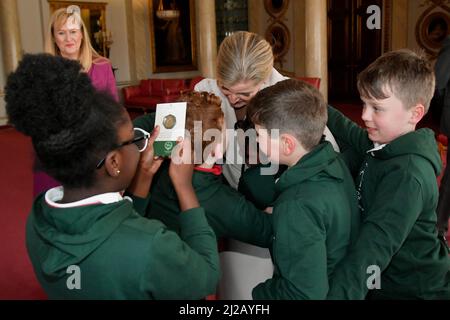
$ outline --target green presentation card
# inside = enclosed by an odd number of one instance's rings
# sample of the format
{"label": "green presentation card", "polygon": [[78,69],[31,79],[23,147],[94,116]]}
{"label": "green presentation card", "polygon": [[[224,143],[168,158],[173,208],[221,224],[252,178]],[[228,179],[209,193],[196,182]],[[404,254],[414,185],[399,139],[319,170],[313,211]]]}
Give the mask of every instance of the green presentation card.
{"label": "green presentation card", "polygon": [[178,102],[172,103],[157,104],[155,120],[155,128],[158,124],[160,128],[160,132],[154,143],[154,152],[155,156],[170,157],[172,151],[178,138],[180,137],[184,138],[185,134],[185,127],[187,103],[185,102]]}

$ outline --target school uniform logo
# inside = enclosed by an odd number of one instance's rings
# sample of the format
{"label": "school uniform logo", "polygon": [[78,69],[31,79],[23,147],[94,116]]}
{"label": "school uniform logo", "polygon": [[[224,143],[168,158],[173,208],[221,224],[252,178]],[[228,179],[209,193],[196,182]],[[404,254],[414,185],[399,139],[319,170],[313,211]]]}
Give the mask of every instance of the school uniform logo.
{"label": "school uniform logo", "polygon": [[175,145],[170,141],[166,141],[164,144],[164,149],[168,151],[172,150],[173,149],[173,145]]}

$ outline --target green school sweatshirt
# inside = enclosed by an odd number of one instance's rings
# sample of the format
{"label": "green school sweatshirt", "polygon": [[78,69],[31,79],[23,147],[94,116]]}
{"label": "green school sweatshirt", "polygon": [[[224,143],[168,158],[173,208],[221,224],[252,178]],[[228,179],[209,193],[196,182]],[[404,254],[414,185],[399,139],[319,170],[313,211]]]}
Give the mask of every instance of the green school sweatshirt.
{"label": "green school sweatshirt", "polygon": [[[26,242],[29,255],[38,279],[50,299],[200,299],[215,292],[219,277],[219,262],[215,235],[207,223],[202,208],[191,209],[180,214],[180,235],[168,230],[161,222],[145,218],[136,213],[131,202],[126,200],[110,204],[96,204],[70,208],[55,208],[48,205],[42,193],[35,201],[27,223]],[[73,288],[75,276],[79,276],[80,288]],[[73,270],[78,268],[78,275]]]}
{"label": "green school sweatshirt", "polygon": [[[216,175],[208,172],[194,171],[193,176],[193,185],[200,204],[205,210],[207,220],[218,238],[223,237],[227,237],[254,244],[263,247],[269,247],[272,237],[272,216],[265,213],[259,210],[234,189],[224,183],[224,179],[222,175]],[[149,207],[147,211],[147,217],[154,219],[158,219],[164,223],[172,230],[178,233],[180,229],[179,222],[179,209],[177,196],[168,174],[168,161],[160,170],[160,175],[151,192],[151,198]],[[232,225],[232,228],[228,228],[227,225]]]}
{"label": "green school sweatshirt", "polygon": [[[218,176],[210,173],[194,171],[193,178],[193,184],[195,188],[196,194],[201,205],[205,210],[207,220],[218,237],[226,236],[263,247],[270,246],[272,231],[271,216],[269,216],[259,210],[243,196],[230,187],[224,184],[224,179],[222,175]],[[180,231],[179,220],[179,213],[180,211],[176,194],[168,174],[169,161],[165,161],[153,179],[151,190],[150,203],[146,215],[151,218],[160,220],[167,225],[169,229],[178,232]],[[135,127],[139,127],[149,131],[153,130],[155,113],[151,113],[141,117],[137,118],[133,121]],[[227,231],[222,223],[222,219],[230,221],[237,226],[235,229],[228,229]],[[245,228],[249,225],[253,226],[250,230]]]}
{"label": "green school sweatshirt", "polygon": [[[253,291],[253,298],[258,299],[325,299],[328,289],[328,279],[338,261],[343,257],[350,242],[352,234],[356,233],[359,218],[354,185],[347,168],[328,142],[324,142],[304,158],[295,166],[283,173],[276,186],[278,198],[275,203],[274,212],[270,215],[257,210],[252,204],[230,187],[221,183],[221,177],[210,173],[194,172],[193,183],[200,202],[205,209],[208,221],[218,236],[230,237],[235,239],[271,249],[272,259],[276,267],[273,279],[259,285]],[[167,174],[162,173],[152,194],[149,216],[164,221],[176,231],[178,214],[176,196]]]}
{"label": "green school sweatshirt", "polygon": [[[281,165],[276,175],[260,175],[260,166],[256,167],[248,168],[243,174],[239,181],[238,191],[254,204],[257,208],[262,210],[271,205],[275,199],[275,181],[286,168],[286,166],[282,166]],[[155,118],[155,113],[151,113],[137,118],[133,121],[135,127],[141,128],[150,132],[153,130]],[[160,174],[157,174],[152,181],[156,182],[159,178]]]}
{"label": "green school sweatshirt", "polygon": [[153,113],[146,114],[142,116],[138,117],[133,120],[133,123],[134,127],[137,127],[145,130],[149,132],[152,132],[154,128],[155,118],[155,112],[151,112]]}
{"label": "green school sweatshirt", "polygon": [[273,213],[273,241],[271,249],[272,257],[275,267],[273,278],[255,287],[252,293],[254,299],[325,299],[328,293],[329,281],[337,263],[343,258],[351,241],[356,235],[359,225],[359,216],[353,180],[345,164],[334,150],[329,142],[323,142],[305,156],[295,165],[283,173],[276,184],[277,199],[274,204]]}
{"label": "green school sweatshirt", "polygon": [[[353,147],[354,156],[351,163],[361,165],[356,182],[361,213],[362,226],[357,240],[335,272],[328,297],[332,299],[364,299],[371,288],[369,298],[378,299],[450,299],[450,267],[449,252],[445,243],[439,239],[436,227],[436,209],[438,198],[438,190],[436,178],[441,169],[441,163],[433,131],[426,129],[422,129],[400,136],[380,150],[373,150],[373,143],[369,140],[367,132],[345,117],[335,109],[329,107],[329,115],[328,126],[339,141],[344,141]],[[375,267],[382,271],[377,284]]]}
{"label": "green school sweatshirt", "polygon": [[287,166],[279,166],[276,174],[261,174],[261,168],[269,168],[270,164],[266,165],[260,165],[251,167],[244,171],[239,181],[238,187],[238,191],[242,194],[257,207],[263,210],[268,207],[272,206],[276,196],[275,185],[276,181],[287,168]]}

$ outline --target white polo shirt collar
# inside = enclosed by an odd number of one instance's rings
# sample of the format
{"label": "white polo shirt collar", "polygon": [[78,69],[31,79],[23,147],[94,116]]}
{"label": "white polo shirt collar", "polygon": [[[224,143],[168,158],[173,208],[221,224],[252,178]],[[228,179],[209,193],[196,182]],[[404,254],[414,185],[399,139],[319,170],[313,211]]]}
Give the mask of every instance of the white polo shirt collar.
{"label": "white polo shirt collar", "polygon": [[84,199],[75,202],[67,203],[57,203],[64,197],[64,188],[61,186],[50,189],[46,192],[45,196],[45,200],[48,205],[52,207],[59,208],[69,208],[99,204],[110,204],[122,201],[122,200],[126,199],[131,201],[130,197],[123,197],[120,192],[106,193],[97,195]]}

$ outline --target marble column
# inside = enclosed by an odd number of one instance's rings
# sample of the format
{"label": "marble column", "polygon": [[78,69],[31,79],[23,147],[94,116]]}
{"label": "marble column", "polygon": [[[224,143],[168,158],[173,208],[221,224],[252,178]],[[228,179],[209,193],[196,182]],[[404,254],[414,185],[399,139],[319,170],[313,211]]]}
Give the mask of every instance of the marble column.
{"label": "marble column", "polygon": [[133,5],[132,0],[125,0],[126,25],[128,46],[128,56],[129,66],[130,80],[133,84],[137,82],[136,54],[135,45],[135,29],[133,13]]}
{"label": "marble column", "polygon": [[6,75],[15,70],[22,56],[22,49],[18,13],[17,0],[0,0],[0,36],[2,43],[3,71]]}
{"label": "marble column", "polygon": [[[133,29],[134,37],[128,34],[128,41],[134,41],[129,48],[134,52],[130,52],[130,57],[135,60],[130,65],[130,76],[133,82],[139,79],[148,79],[152,71],[152,62],[148,57],[148,52],[152,56],[149,37],[149,19],[148,4],[151,3],[144,0],[131,0],[131,8],[126,9],[132,9],[130,13],[133,21]],[[129,15],[126,19],[130,19]],[[151,59],[155,59],[154,55]],[[134,73],[132,70],[133,67]]]}
{"label": "marble column", "polygon": [[328,73],[327,42],[327,0],[306,0],[305,3],[305,76],[310,77],[320,77],[321,81],[320,90],[327,101],[328,99]]}
{"label": "marble column", "polygon": [[215,4],[215,0],[196,0],[196,16],[198,45],[197,47],[199,51],[197,55],[199,68],[200,72],[203,77],[215,78],[216,74],[217,41],[216,32]]}

